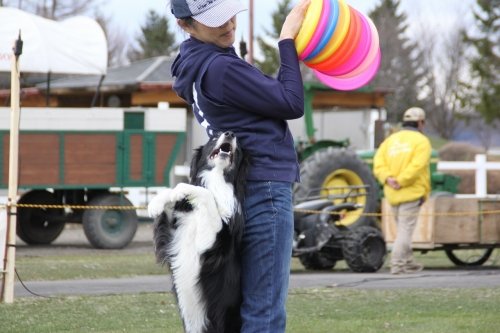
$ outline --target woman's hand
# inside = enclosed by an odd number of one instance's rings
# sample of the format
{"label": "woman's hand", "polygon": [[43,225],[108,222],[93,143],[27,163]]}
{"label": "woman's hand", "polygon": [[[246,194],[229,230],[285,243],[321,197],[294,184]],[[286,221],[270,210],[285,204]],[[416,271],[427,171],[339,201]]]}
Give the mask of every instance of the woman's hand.
{"label": "woman's hand", "polygon": [[306,12],[311,0],[301,0],[290,12],[287,16],[281,30],[280,36],[280,40],[289,39],[295,39],[302,25]]}

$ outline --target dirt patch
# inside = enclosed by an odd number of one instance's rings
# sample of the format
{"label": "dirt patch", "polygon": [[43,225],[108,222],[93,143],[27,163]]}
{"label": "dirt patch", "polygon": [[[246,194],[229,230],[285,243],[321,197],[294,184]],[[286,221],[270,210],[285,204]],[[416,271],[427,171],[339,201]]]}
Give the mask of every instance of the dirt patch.
{"label": "dirt patch", "polygon": [[87,239],[80,224],[67,224],[60,236],[50,245],[32,246],[27,245],[17,237],[17,242],[16,252],[18,256],[38,256],[47,255],[76,254],[113,254],[118,253],[122,254],[131,253],[153,253],[152,230],[152,223],[141,223],[138,228],[135,236],[130,244],[126,248],[115,250],[106,250],[93,248]]}

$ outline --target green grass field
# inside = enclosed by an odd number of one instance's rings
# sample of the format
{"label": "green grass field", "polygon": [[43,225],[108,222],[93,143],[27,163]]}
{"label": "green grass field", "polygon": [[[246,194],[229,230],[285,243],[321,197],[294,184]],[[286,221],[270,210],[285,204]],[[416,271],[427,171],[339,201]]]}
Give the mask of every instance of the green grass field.
{"label": "green grass field", "polygon": [[[343,288],[292,289],[288,301],[288,332],[295,333],[394,333],[490,333],[499,332],[500,322],[500,288],[484,289],[417,289],[371,290]],[[0,332],[6,333],[113,332],[149,333],[183,332],[173,295],[169,293],[144,293],[130,295],[36,298],[16,298],[14,304],[0,304]],[[97,254],[22,256],[17,259],[17,271],[24,281],[117,277],[157,274],[167,274],[166,269],[157,266],[152,253],[130,254],[104,252]],[[454,267],[441,250],[424,254],[416,253],[416,257],[430,269],[439,268],[453,269]],[[298,274],[306,272],[297,259],[292,259],[292,274]],[[499,251],[497,249],[486,266],[499,266]],[[348,271],[345,263],[340,262],[334,270]]]}
{"label": "green grass field", "polygon": [[[109,253],[104,250],[101,255],[89,254],[26,256],[18,257],[16,263],[17,271],[22,280],[28,281],[41,280],[51,280],[109,278],[129,277],[133,276],[165,274],[166,269],[156,265],[153,253],[125,254],[118,252]],[[445,255],[443,251],[433,251],[425,254],[415,253],[416,259],[424,264],[426,268],[439,268],[454,269],[455,267]],[[496,249],[485,266],[495,266],[500,265],[500,250]],[[292,258],[292,273],[306,272],[297,258]],[[335,267],[335,271],[347,271],[348,268],[344,261],[339,261]]]}
{"label": "green grass field", "polygon": [[[367,290],[322,288],[295,290],[291,291],[288,302],[288,333],[379,333],[383,332],[420,333],[497,333],[500,322],[498,314],[500,307],[500,289],[461,289],[397,290]],[[27,333],[92,332],[171,333],[182,332],[182,328],[172,294],[158,293],[154,294],[122,295],[91,297],[70,297],[45,299],[35,298],[23,298],[10,305],[0,304],[0,314],[1,332],[6,333]]]}

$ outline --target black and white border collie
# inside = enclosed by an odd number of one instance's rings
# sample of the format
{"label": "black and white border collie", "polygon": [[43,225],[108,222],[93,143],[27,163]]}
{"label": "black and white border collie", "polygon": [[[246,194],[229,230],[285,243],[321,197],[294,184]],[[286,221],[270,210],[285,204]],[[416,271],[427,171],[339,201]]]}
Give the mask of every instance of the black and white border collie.
{"label": "black and white border collie", "polygon": [[159,193],[148,205],[148,213],[155,218],[154,229],[154,239],[155,253],[159,263],[167,264],[172,274],[173,287],[185,331],[189,333],[228,333],[239,332],[241,327],[240,308],[241,302],[240,279],[240,246],[244,225],[242,205],[248,159],[237,143],[236,138],[232,132],[225,132],[210,140],[203,146],[196,149],[191,163],[190,184],[180,183],[172,189],[166,189]]}

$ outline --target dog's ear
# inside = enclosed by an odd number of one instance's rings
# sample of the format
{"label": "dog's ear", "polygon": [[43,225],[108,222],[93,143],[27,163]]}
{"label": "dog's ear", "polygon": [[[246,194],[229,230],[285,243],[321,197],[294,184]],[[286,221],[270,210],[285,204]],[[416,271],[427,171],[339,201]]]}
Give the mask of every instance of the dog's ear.
{"label": "dog's ear", "polygon": [[194,150],[194,153],[192,157],[190,168],[190,181],[191,183],[195,181],[196,175],[196,171],[199,170],[199,164],[203,154],[202,155],[203,146],[201,146]]}
{"label": "dog's ear", "polygon": [[239,176],[236,180],[236,184],[235,185],[238,191],[240,190],[244,192],[244,190],[246,183],[246,177],[251,161],[250,154],[241,148],[238,147],[238,153],[237,155],[239,160],[238,163],[238,167],[239,165],[237,172]]}
{"label": "dog's ear", "polygon": [[251,164],[251,157],[249,153],[245,150],[241,148],[238,148],[239,152],[238,156],[239,155],[241,160],[239,164],[239,171],[246,175],[248,169],[250,164]]}

